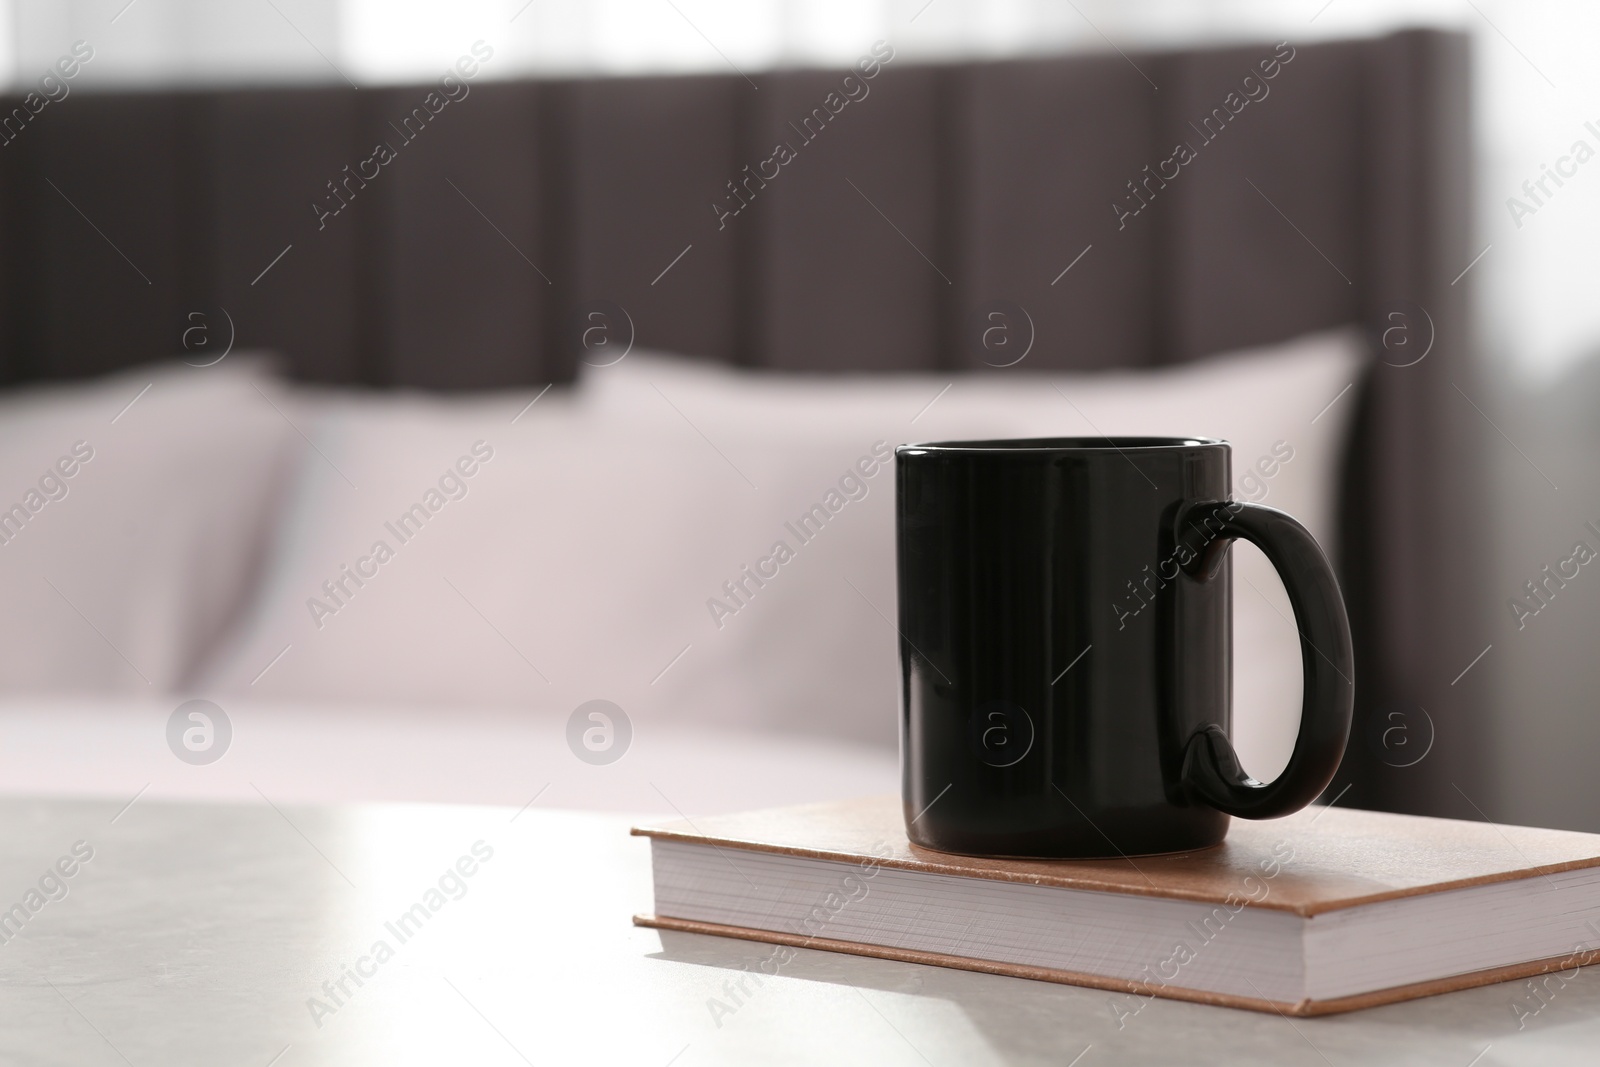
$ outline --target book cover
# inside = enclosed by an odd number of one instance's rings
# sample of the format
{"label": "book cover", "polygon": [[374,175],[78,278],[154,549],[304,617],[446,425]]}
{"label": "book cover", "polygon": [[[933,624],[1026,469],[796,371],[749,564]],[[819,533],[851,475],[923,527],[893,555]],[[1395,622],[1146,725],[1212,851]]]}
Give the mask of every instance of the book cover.
{"label": "book cover", "polygon": [[[883,869],[991,882],[1018,883],[1126,897],[1198,902],[1234,913],[1245,907],[1310,919],[1364,906],[1502,883],[1519,883],[1533,894],[1556,888],[1554,876],[1600,866],[1600,835],[1324,807],[1310,808],[1283,819],[1261,822],[1235,820],[1223,845],[1206,850],[1145,857],[1089,860],[995,859],[960,856],[920,848],[907,841],[899,797],[887,796],[695,819],[632,829],[653,840],[850,864],[865,871]],[[669,914],[636,915],[638,925],[715,934],[1086,986],[1302,1015],[1338,1012],[1569,968],[1600,960],[1600,929],[1590,926],[1590,941],[1575,938],[1557,954],[1541,951],[1538,957],[1341,997],[1285,999],[1193,988],[1151,972],[1146,981],[983,958],[828,936],[824,933],[729,925]],[[1587,900],[1569,894],[1573,908]]]}

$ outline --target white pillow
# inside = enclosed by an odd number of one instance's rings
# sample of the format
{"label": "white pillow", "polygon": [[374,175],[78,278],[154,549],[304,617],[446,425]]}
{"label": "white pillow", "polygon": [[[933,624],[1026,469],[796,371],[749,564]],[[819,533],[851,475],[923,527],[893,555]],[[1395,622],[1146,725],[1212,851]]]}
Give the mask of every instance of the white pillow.
{"label": "white pillow", "polygon": [[[203,679],[217,693],[480,704],[514,702],[564,712],[593,697],[618,702],[639,725],[654,720],[750,726],[894,743],[897,719],[892,459],[841,490],[841,476],[905,441],[996,436],[1116,434],[1210,435],[1232,440],[1236,475],[1277,447],[1277,473],[1242,482],[1237,495],[1283,507],[1326,541],[1332,530],[1334,477],[1349,397],[1316,416],[1356,375],[1362,356],[1356,336],[1339,332],[1166,370],[1101,375],[800,377],[741,372],[640,353],[590,374],[571,393],[552,392],[524,411],[533,394],[450,400],[320,394],[307,412],[308,431],[327,460],[307,455],[267,585],[239,641]],[[1299,648],[1282,590],[1258,552],[1241,547],[1236,572],[1236,716],[1241,752],[1252,772],[1273,775],[1286,757],[1298,714]],[[803,546],[789,527],[830,491],[857,496]],[[742,575],[783,539],[795,556],[760,588]],[[418,503],[428,517],[400,543],[395,518]],[[724,584],[742,580],[751,593],[736,613],[728,596]],[[393,554],[386,562],[360,562],[380,540]],[[463,456],[472,477],[446,475]],[[370,572],[359,587],[343,567]]]}
{"label": "white pillow", "polygon": [[24,389],[0,399],[0,616],[0,690],[163,693],[177,687],[194,669],[257,579],[254,570],[272,528],[271,503],[294,432],[266,398],[278,393],[261,364],[238,354],[224,364],[205,368],[161,364],[80,385]]}

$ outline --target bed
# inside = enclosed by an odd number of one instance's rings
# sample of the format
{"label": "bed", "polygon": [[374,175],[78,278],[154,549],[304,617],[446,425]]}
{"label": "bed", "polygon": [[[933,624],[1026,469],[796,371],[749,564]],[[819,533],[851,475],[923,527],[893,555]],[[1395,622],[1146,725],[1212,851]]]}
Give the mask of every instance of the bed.
{"label": "bed", "polygon": [[[331,397],[368,405],[372,389],[406,403],[498,404],[517,427],[557,407],[581,374],[653,350],[754,379],[872,389],[900,380],[1010,383],[1174,372],[1217,355],[1351,327],[1367,339],[1364,364],[1311,421],[1341,419],[1334,540],[1357,648],[1357,729],[1330,798],[1365,807],[1472,816],[1454,783],[1484,774],[1487,663],[1468,674],[1488,627],[1468,580],[1483,552],[1469,311],[1468,56],[1463,36],[1419,29],[1374,39],[916,66],[881,42],[846,71],[499,82],[460,73],[452,83],[350,91],[344,87],[82,94],[33,120],[0,154],[0,381],[23,392],[121,372],[179,353],[195,369],[249,350],[270,350],[311,400],[277,405],[296,437],[260,448],[333,448],[333,438],[299,429]],[[202,660],[277,563],[247,531],[294,526],[293,505],[264,501],[233,523],[238,568],[172,656],[174,689],[220,685]],[[245,479],[265,486],[294,477],[265,462]]]}

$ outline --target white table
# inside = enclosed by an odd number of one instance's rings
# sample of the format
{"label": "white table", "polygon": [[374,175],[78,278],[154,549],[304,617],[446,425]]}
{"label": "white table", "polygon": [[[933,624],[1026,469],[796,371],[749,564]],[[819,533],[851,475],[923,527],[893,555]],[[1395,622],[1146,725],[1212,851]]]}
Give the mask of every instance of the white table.
{"label": "white table", "polygon": [[[95,852],[0,950],[0,1063],[241,1065],[614,1063],[656,1067],[720,1063],[931,1064],[1317,1064],[1560,1065],[1600,1061],[1600,967],[1569,982],[1520,1031],[1510,1003],[1527,993],[1522,983],[1493,986],[1345,1016],[1304,1020],[1156,1000],[1120,1029],[1104,992],[804,950],[776,977],[732,992],[769,946],[634,928],[628,918],[650,906],[647,844],[626,834],[628,818],[546,810],[432,805],[274,806],[268,803],[177,803],[140,798],[137,802],[65,800],[0,800],[0,909],[8,908],[81,839]],[[388,928],[481,841],[494,855],[473,867],[460,899],[446,898],[403,942]],[[370,974],[359,988],[350,977],[337,1005],[320,987],[356,965]],[[715,1019],[707,1001],[734,1002],[736,1011]],[[315,1021],[308,1001],[315,996],[333,1009]],[[394,953],[380,964],[370,952],[381,939]]]}

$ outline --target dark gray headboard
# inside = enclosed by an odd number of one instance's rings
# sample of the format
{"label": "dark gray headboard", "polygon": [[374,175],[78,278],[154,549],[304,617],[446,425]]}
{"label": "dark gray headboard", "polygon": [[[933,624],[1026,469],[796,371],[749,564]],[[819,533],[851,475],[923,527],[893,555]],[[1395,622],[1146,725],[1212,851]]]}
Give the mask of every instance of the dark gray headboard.
{"label": "dark gray headboard", "polygon": [[[175,353],[193,311],[232,319],[238,347],[274,347],[303,380],[455,389],[537,385],[574,376],[590,311],[638,344],[756,367],[817,372],[983,369],[982,315],[997,307],[1026,309],[1037,339],[1024,364],[998,373],[1159,365],[1348,322],[1382,333],[1402,313],[1416,353],[1428,331],[1433,350],[1412,367],[1390,352],[1342,402],[1358,408],[1343,507],[1343,576],[1357,630],[1359,723],[1340,783],[1355,781],[1346,803],[1458,812],[1450,777],[1477,771],[1478,687],[1449,683],[1479,648],[1461,576],[1472,573],[1475,459],[1455,383],[1470,381],[1465,287],[1450,282],[1468,262],[1468,68],[1464,37],[1420,31],[1287,50],[1269,43],[1217,50],[925,66],[894,60],[847,87],[843,72],[482,83],[429,118],[409,143],[396,129],[432,86],[74,95],[14,124],[0,155],[0,381],[88,375]],[[1431,759],[1410,768],[1389,767],[1366,737],[1392,711],[1423,707],[1438,728]],[[398,147],[372,180],[346,186],[348,206],[328,216],[329,187],[370,157],[379,140]],[[750,204],[733,214],[728,184],[764,170],[781,142],[796,158],[744,187]],[[859,98],[804,124],[833,94]],[[1179,142],[1196,156],[1171,168]]]}

